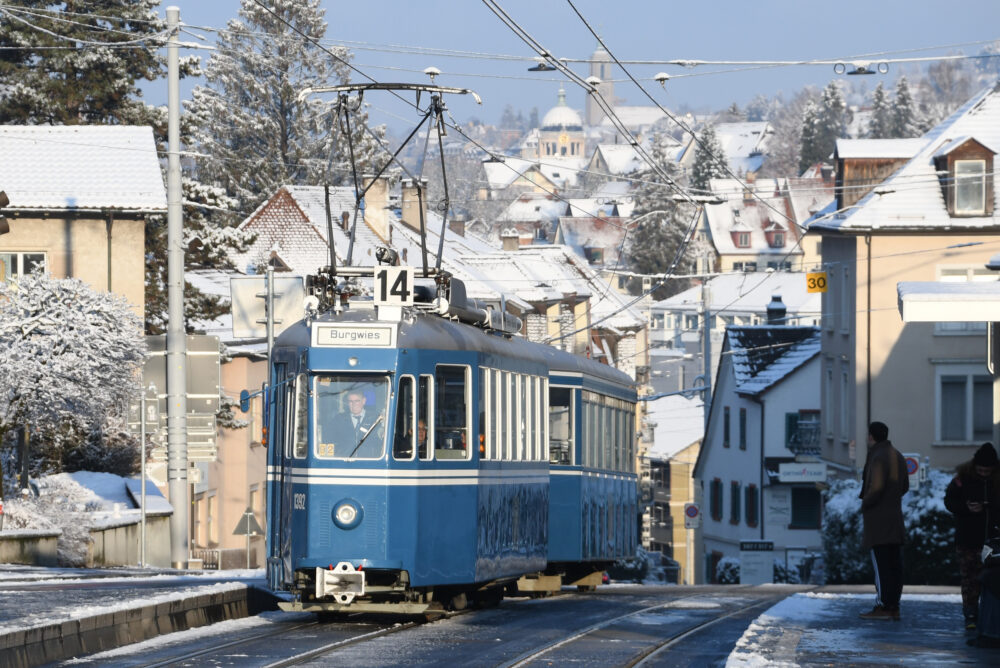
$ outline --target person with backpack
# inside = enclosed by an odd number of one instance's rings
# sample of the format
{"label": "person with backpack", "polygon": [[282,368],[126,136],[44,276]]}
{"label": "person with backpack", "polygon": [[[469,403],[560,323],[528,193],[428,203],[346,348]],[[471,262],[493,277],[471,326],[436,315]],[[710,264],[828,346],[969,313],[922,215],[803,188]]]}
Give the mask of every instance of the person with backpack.
{"label": "person with backpack", "polygon": [[955,545],[961,580],[961,589],[966,629],[976,629],[982,584],[980,578],[983,568],[983,546],[992,528],[1000,517],[1000,470],[997,453],[992,444],[987,442],[978,449],[971,460],[958,466],[954,477],[946,488],[945,506],[955,517]]}

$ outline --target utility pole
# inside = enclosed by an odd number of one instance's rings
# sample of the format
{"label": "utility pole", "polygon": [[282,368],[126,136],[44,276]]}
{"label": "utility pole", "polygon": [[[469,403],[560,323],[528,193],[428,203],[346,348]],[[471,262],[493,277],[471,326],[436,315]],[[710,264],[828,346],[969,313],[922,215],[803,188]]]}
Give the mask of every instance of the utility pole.
{"label": "utility pole", "polygon": [[188,560],[188,506],[186,420],[186,374],[184,313],[183,304],[184,269],[184,251],[182,243],[182,218],[179,143],[180,106],[178,53],[180,10],[174,5],[166,9],[168,32],[168,158],[167,181],[168,215],[168,281],[167,376],[168,491],[173,510],[170,522],[171,550],[171,567],[186,568]]}
{"label": "utility pole", "polygon": [[702,285],[702,311],[703,333],[703,372],[704,378],[703,382],[704,390],[703,396],[704,414],[704,419],[706,430],[708,426],[712,396],[712,367],[711,334],[712,333],[710,304],[711,300],[711,291],[707,279]]}

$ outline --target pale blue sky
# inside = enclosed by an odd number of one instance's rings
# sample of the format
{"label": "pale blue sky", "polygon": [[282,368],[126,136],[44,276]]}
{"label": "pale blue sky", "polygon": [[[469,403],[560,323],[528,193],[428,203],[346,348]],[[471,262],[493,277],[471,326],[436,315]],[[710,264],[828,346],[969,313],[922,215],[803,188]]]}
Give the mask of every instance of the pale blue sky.
{"label": "pale blue sky", "polygon": [[[839,59],[862,54],[890,52],[887,58],[977,53],[984,45],[972,43],[1000,39],[1000,0],[979,0],[945,3],[935,0],[842,0],[824,3],[790,0],[672,2],[668,0],[573,0],[577,9],[602,35],[612,52],[621,60],[792,60]],[[561,77],[552,72],[527,73],[530,62],[492,58],[450,57],[439,53],[387,52],[387,48],[414,47],[525,57],[535,55],[479,0],[442,0],[363,2],[324,1],[329,26],[327,38],[354,48],[354,65],[379,81],[427,81],[422,69],[433,65],[442,71],[439,84],[471,88],[482,94],[483,106],[477,109],[471,100],[452,97],[447,100],[453,115],[460,121],[472,115],[496,123],[507,103],[527,113],[535,105],[542,114],[555,103]],[[735,101],[742,106],[756,94],[792,93],[808,83],[823,86],[836,76],[831,65],[791,66],[709,74],[717,70],[733,70],[734,66],[704,66],[692,69],[661,65],[637,65],[628,67],[661,104],[673,109],[681,107],[720,109]],[[596,42],[566,0],[497,0],[500,5],[538,41],[557,57],[586,58],[594,49]],[[184,24],[220,27],[237,14],[239,0],[182,0],[164,3],[179,6]],[[413,112],[369,94],[372,121],[398,127],[413,120]],[[901,71],[912,71],[917,65],[891,65],[888,75],[862,77],[870,90],[882,81],[891,86]],[[627,104],[649,104],[633,84],[616,82],[615,94]],[[582,111],[585,94],[567,83],[567,103]],[[165,99],[165,85],[146,88],[149,100],[161,104]],[[649,79],[661,69],[672,76],[665,89]],[[573,66],[586,77],[585,64]],[[960,44],[968,46],[949,48],[929,48]],[[616,79],[626,78],[616,70]]]}

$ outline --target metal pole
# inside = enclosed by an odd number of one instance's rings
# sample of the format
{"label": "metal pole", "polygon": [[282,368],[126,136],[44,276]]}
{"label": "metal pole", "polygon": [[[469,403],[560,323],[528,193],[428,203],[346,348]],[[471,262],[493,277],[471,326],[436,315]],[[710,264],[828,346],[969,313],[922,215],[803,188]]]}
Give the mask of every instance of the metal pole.
{"label": "metal pole", "polygon": [[183,297],[184,275],[184,252],[182,238],[181,176],[180,172],[179,139],[180,109],[178,40],[180,12],[177,6],[169,6],[166,11],[169,35],[168,48],[168,158],[167,181],[168,209],[168,323],[167,333],[168,455],[168,490],[173,510],[170,523],[171,547],[171,567],[186,568],[188,557],[188,506],[186,422],[186,371]]}
{"label": "metal pole", "polygon": [[267,291],[266,304],[266,322],[267,350],[268,370],[271,366],[271,358],[274,341],[274,266],[268,265],[266,272]]}
{"label": "metal pole", "polygon": [[712,331],[710,306],[711,300],[711,292],[707,280],[702,286],[703,322],[703,333],[704,377],[703,384],[705,389],[703,394],[704,418],[706,430],[708,426],[712,396],[712,366],[711,335]]}
{"label": "metal pole", "polygon": [[140,501],[140,530],[139,563],[139,567],[145,567],[146,555],[146,492],[145,488],[146,482],[146,391],[144,387],[141,392],[140,403],[140,462],[141,466],[140,481],[141,486]]}
{"label": "metal pole", "polygon": [[[248,571],[250,568],[250,549],[251,545],[250,536],[250,527],[249,516],[247,519],[247,526],[246,549],[246,567]],[[252,515],[252,513],[248,512],[247,515]]]}

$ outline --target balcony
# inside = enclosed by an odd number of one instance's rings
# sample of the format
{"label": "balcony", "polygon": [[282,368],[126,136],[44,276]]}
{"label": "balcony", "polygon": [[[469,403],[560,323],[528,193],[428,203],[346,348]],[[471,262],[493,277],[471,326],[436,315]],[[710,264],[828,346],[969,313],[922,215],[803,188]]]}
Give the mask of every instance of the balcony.
{"label": "balcony", "polygon": [[814,419],[807,419],[807,415],[800,415],[798,421],[797,428],[790,432],[786,447],[795,454],[819,455],[821,451],[820,436],[820,423],[819,416],[817,413]]}

